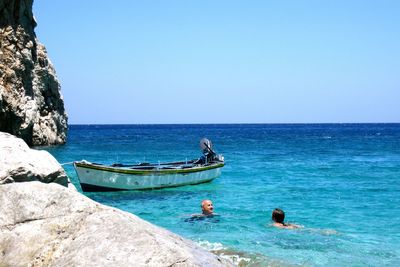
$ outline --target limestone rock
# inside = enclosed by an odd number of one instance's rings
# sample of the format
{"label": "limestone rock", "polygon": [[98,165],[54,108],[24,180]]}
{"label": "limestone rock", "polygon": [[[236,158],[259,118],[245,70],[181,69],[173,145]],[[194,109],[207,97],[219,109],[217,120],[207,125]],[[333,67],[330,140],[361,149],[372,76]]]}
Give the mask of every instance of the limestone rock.
{"label": "limestone rock", "polygon": [[230,263],[209,252],[204,250],[192,242],[142,220],[135,215],[102,205],[91,200],[77,192],[53,183],[47,184],[37,182],[8,184],[0,186],[0,266],[230,266]]}
{"label": "limestone rock", "polygon": [[26,143],[21,139],[7,133],[0,132],[0,184],[15,182],[34,181],[39,181],[47,183],[55,182],[68,187],[69,180],[64,170],[53,156],[46,151],[40,150],[30,149]]}
{"label": "limestone rock", "polygon": [[66,142],[67,126],[67,116],[65,112],[63,99],[60,93],[60,86],[53,66],[48,58],[45,47],[39,43],[34,32],[36,24],[32,12],[33,0],[0,0],[0,131],[8,132],[24,139],[28,145],[43,145],[62,144]]}

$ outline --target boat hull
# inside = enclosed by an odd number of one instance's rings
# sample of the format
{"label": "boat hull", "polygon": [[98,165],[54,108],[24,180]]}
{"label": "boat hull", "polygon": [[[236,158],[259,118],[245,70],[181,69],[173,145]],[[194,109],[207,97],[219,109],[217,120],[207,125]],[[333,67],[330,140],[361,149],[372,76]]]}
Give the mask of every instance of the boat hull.
{"label": "boat hull", "polygon": [[222,163],[188,169],[168,170],[153,170],[149,171],[114,168],[102,165],[87,164],[75,161],[74,166],[80,182],[83,191],[104,191],[127,190],[132,190],[153,189],[197,184],[209,182],[221,175],[221,168],[225,165]]}

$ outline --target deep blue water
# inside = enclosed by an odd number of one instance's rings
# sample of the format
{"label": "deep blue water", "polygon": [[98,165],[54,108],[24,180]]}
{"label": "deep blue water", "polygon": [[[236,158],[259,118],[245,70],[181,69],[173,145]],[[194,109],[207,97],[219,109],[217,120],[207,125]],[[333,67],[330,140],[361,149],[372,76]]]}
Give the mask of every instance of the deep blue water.
{"label": "deep blue water", "polygon": [[[61,163],[84,159],[103,163],[183,160],[200,157],[199,140],[203,137],[211,138],[215,150],[225,156],[226,163],[221,176],[211,183],[160,190],[101,193],[86,193],[87,196],[101,203],[122,209],[192,240],[210,249],[224,249],[230,253],[245,252],[244,257],[250,257],[253,263],[286,265],[295,264],[310,266],[400,266],[400,124],[222,124],[214,125],[70,125],[67,145],[47,148]],[[200,212],[200,201],[207,198],[211,199],[219,216],[218,220],[206,220],[194,222],[185,222],[189,214]],[[305,226],[298,230],[277,229],[270,225],[271,212],[276,206],[286,211],[286,221]],[[71,165],[64,165],[67,173],[76,186],[80,189],[77,177]]]}

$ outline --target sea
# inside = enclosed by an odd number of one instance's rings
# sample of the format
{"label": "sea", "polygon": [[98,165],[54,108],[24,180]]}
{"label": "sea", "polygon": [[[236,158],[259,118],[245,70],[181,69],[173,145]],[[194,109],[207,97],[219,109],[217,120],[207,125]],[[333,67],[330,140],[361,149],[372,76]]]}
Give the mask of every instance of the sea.
{"label": "sea", "polygon": [[[83,194],[96,201],[135,214],[141,218],[193,241],[208,250],[230,259],[239,266],[400,266],[400,124],[181,124],[177,125],[70,125],[66,145],[45,148],[61,163],[77,189],[81,191],[77,176],[70,162],[84,160],[101,163],[131,163],[188,160],[201,157],[199,142],[204,136],[212,141],[213,149],[224,156],[226,165],[222,168],[222,175],[209,183],[165,189],[137,191],[93,192]],[[191,214],[201,212],[200,202],[205,199],[212,200],[218,217],[202,220],[188,220]],[[299,229],[281,229],[272,226],[271,214],[274,208],[284,209],[286,216],[285,222],[301,225]]]}

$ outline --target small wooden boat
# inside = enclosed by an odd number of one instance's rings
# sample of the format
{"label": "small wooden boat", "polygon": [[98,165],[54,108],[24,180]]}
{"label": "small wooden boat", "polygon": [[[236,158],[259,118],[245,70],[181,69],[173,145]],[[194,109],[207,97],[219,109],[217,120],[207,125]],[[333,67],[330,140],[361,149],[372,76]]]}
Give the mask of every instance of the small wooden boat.
{"label": "small wooden boat", "polygon": [[103,191],[126,190],[153,189],[198,184],[208,182],[220,176],[222,167],[224,166],[224,159],[222,155],[217,154],[213,151],[211,142],[204,137],[200,142],[200,146],[203,151],[203,156],[198,159],[187,161],[159,163],[154,164],[148,163],[144,163],[129,165],[116,163],[111,165],[107,165],[96,163],[92,163],[84,160],[74,162],[74,166],[83,191]]}

